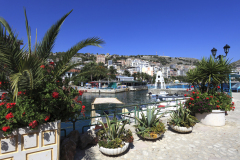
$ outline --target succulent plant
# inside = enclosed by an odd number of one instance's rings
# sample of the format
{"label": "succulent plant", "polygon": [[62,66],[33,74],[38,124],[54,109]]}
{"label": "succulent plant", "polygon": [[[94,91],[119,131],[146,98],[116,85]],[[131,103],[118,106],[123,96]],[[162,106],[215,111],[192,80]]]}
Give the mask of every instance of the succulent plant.
{"label": "succulent plant", "polygon": [[106,148],[115,148],[122,147],[125,141],[130,143],[133,142],[132,132],[129,130],[125,130],[125,128],[124,128],[127,122],[127,120],[118,121],[116,117],[116,115],[114,115],[113,120],[110,120],[107,114],[106,117],[107,126],[105,127],[104,123],[100,121],[99,122],[103,127],[104,128],[97,132],[98,139],[99,139],[98,143],[100,147],[102,146]]}
{"label": "succulent plant", "polygon": [[180,106],[177,110],[172,112],[170,121],[169,122],[170,125],[174,125],[175,127],[175,125],[181,127],[186,127],[188,128],[193,126],[198,122],[197,118],[191,115],[190,114],[190,110],[186,108],[185,109],[181,103]]}
{"label": "succulent plant", "polygon": [[138,125],[135,125],[136,129],[138,130],[137,134],[140,134],[142,137],[147,138],[145,137],[152,138],[156,138],[156,134],[157,135],[161,133],[165,132],[165,129],[166,130],[164,125],[159,119],[164,115],[162,115],[157,118],[159,112],[158,110],[155,114],[155,108],[151,109],[147,109],[147,118],[142,112],[141,115],[141,119],[140,119],[137,117],[135,117],[138,122]]}

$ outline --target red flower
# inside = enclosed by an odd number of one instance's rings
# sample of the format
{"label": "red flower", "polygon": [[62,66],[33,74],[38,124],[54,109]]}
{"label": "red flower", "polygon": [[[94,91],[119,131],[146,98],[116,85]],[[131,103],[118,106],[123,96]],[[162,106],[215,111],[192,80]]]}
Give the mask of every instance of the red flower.
{"label": "red flower", "polygon": [[22,91],[19,91],[18,94],[18,96],[22,94]]}
{"label": "red flower", "polygon": [[232,107],[229,108],[232,109]]}
{"label": "red flower", "polygon": [[191,90],[191,88],[188,89]]}
{"label": "red flower", "polygon": [[86,109],[85,108],[84,104],[82,107],[82,110]]}
{"label": "red flower", "polygon": [[5,104],[5,102],[1,102],[0,105],[1,106]]}
{"label": "red flower", "polygon": [[48,116],[46,116],[45,121],[48,121],[50,119],[50,115]]}
{"label": "red flower", "polygon": [[220,86],[217,86],[218,89],[220,89]]}
{"label": "red flower", "polygon": [[188,95],[184,94],[185,97]]}
{"label": "red flower", "polygon": [[185,90],[188,91],[188,90],[189,89]]}
{"label": "red flower", "polygon": [[55,81],[58,83],[59,81],[60,80]]}
{"label": "red flower", "polygon": [[234,102],[232,102],[232,105],[234,105]]}
{"label": "red flower", "polygon": [[45,66],[43,65],[41,65],[40,68],[45,68]]}
{"label": "red flower", "polygon": [[188,104],[191,105],[191,103]]}
{"label": "red flower", "polygon": [[190,100],[194,100],[195,99],[191,97]]}
{"label": "red flower", "polygon": [[58,98],[59,97],[59,93],[57,92],[53,92],[52,95],[53,98]]}
{"label": "red flower", "polygon": [[38,124],[36,120],[34,120],[34,121],[29,123],[29,126],[33,128],[35,128]]}
{"label": "red flower", "polygon": [[198,99],[199,99],[199,96],[195,97]]}
{"label": "red flower", "polygon": [[80,89],[79,91],[79,95],[82,96],[83,93]]}
{"label": "red flower", "polygon": [[210,98],[207,97],[206,99],[208,100]]}
{"label": "red flower", "polygon": [[195,94],[194,90],[192,93]]}
{"label": "red flower", "polygon": [[7,103],[7,109],[9,109],[15,106],[17,104],[15,103]]}
{"label": "red flower", "polygon": [[216,101],[219,102],[219,100]]}
{"label": "red flower", "polygon": [[26,114],[25,111],[22,115],[22,116]]}
{"label": "red flower", "polygon": [[235,109],[235,107],[232,108]]}
{"label": "red flower", "polygon": [[10,113],[8,113],[5,117],[7,120],[14,117],[11,111]]}
{"label": "red flower", "polygon": [[54,65],[54,62],[49,62],[50,65]]}
{"label": "red flower", "polygon": [[2,130],[5,132],[9,129],[11,128],[9,126],[5,126],[1,128],[3,129]]}
{"label": "red flower", "polygon": [[213,98],[213,96],[210,96],[210,98]]}
{"label": "red flower", "polygon": [[217,104],[217,108],[220,108],[219,104],[218,106]]}
{"label": "red flower", "polygon": [[82,106],[82,101],[78,101],[76,102],[81,103]]}
{"label": "red flower", "polygon": [[3,93],[1,97],[1,100],[5,98],[6,98],[7,94],[8,93]]}

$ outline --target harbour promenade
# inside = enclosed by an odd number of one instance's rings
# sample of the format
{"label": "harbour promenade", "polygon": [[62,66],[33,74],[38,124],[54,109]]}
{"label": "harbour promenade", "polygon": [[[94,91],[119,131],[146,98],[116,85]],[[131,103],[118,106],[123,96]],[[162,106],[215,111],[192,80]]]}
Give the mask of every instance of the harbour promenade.
{"label": "harbour promenade", "polygon": [[[240,93],[233,93],[233,100],[235,103],[236,110],[228,113],[228,116],[226,116],[226,125],[222,127],[216,127],[206,126],[202,124],[198,123],[194,126],[193,132],[187,134],[183,134],[177,133],[173,131],[166,125],[167,129],[167,130],[162,138],[156,141],[143,141],[137,136],[135,130],[130,124],[126,127],[131,129],[133,133],[134,141],[128,150],[123,154],[117,157],[112,157],[104,155],[100,152],[97,146],[88,146],[86,150],[77,149],[75,156],[75,160],[85,159],[86,160],[92,160],[97,159],[106,160],[110,159],[122,160],[126,159],[131,160],[139,159],[140,160],[156,160],[161,159],[184,160],[193,159],[200,160],[204,159],[213,160],[240,160]],[[168,118],[164,118],[163,121],[166,124]]]}

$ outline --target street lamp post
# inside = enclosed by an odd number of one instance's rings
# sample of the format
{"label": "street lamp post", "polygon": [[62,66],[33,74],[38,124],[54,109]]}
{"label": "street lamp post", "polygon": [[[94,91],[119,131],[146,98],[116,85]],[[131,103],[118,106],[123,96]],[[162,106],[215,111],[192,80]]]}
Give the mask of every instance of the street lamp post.
{"label": "street lamp post", "polygon": [[220,60],[222,56],[223,58],[226,57],[229,51],[230,46],[226,44],[223,48],[226,55],[224,56],[225,55],[220,55],[216,57],[215,58],[217,50],[217,49],[214,48],[211,50],[212,54],[213,55],[215,59],[219,59]]}
{"label": "street lamp post", "polygon": [[[213,56],[214,56],[215,59],[217,59],[221,60],[221,58],[225,58],[227,55],[229,51],[230,46],[226,44],[223,48],[226,55],[225,56],[223,55],[219,55],[216,57],[215,58],[217,50],[218,49],[213,48],[211,51]],[[223,85],[221,82],[221,92],[223,92]]]}

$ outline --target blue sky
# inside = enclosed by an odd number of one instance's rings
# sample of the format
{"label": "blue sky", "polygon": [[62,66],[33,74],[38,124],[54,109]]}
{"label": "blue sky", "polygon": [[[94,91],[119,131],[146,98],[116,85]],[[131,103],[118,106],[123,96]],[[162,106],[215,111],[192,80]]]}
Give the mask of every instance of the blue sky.
{"label": "blue sky", "polygon": [[155,55],[157,50],[157,55],[163,55],[174,57],[189,57],[201,59],[203,57],[207,57],[211,54],[211,50],[214,46],[218,50],[217,54],[225,54],[223,48],[226,44],[230,45],[229,58],[235,61],[240,59],[240,1],[238,0],[80,0],[37,0],[1,0],[0,16],[7,20],[10,25],[19,34],[19,38],[24,40],[27,44],[27,38],[23,8],[26,7],[28,19],[32,30],[32,38],[35,42],[36,27],[38,31],[38,41],[42,39],[47,30],[66,13],[73,9],[73,11],[66,19],[57,38],[53,52],[67,51],[72,46],[83,39],[96,36],[101,38],[106,42],[102,48],[94,47],[87,47],[79,51],[81,53],[105,53],[124,55]]}

